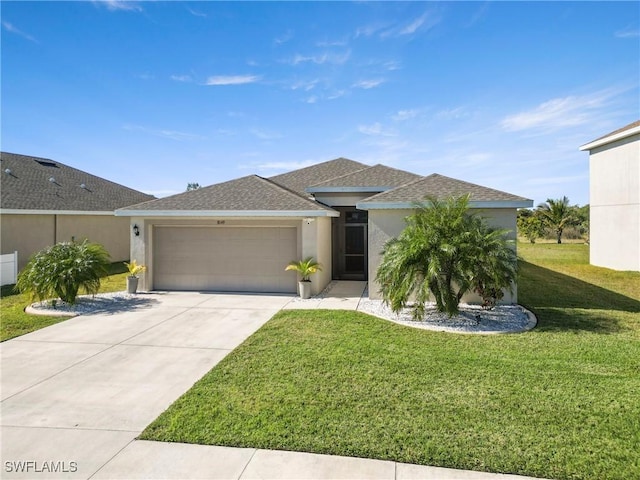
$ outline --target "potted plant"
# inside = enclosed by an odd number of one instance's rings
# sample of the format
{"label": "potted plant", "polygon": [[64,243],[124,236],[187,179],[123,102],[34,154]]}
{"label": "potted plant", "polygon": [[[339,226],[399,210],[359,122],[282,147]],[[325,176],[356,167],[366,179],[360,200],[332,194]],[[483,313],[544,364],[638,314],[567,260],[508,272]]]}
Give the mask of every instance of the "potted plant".
{"label": "potted plant", "polygon": [[302,277],[298,284],[299,286],[299,294],[301,298],[306,299],[310,298],[311,294],[311,283],[310,276],[315,273],[322,270],[321,264],[313,260],[313,257],[308,257],[303,260],[291,261],[284,270],[292,270],[297,272]]}
{"label": "potted plant", "polygon": [[146,266],[137,263],[135,259],[130,263],[124,262],[127,267],[129,271],[129,275],[127,277],[127,293],[133,294],[136,293],[139,279],[138,274],[146,272]]}

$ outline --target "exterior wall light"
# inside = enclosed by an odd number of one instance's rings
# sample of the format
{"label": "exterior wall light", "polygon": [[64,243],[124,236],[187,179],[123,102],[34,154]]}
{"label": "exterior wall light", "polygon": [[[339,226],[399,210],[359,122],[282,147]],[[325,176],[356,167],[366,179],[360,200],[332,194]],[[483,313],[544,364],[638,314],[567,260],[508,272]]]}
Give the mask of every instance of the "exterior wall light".
{"label": "exterior wall light", "polygon": [[137,224],[133,224],[135,225],[132,227],[133,232],[135,236],[139,236],[140,234],[140,230]]}

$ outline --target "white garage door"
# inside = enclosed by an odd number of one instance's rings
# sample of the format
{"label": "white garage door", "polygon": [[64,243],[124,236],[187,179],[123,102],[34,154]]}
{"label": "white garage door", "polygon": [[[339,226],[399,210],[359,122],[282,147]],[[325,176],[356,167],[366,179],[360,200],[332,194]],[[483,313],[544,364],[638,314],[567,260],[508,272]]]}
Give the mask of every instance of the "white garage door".
{"label": "white garage door", "polygon": [[165,227],[154,227],[153,244],[153,264],[154,288],[160,290],[186,290],[209,291],[294,293],[296,289],[296,273],[284,270],[287,264],[297,256],[297,236],[296,229],[291,227]]}

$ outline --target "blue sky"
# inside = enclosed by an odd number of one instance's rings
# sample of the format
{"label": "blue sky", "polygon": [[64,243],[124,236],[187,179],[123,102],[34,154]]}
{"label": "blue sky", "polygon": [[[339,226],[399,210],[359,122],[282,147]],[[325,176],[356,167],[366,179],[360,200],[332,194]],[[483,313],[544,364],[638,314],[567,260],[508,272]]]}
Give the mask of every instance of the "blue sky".
{"label": "blue sky", "polygon": [[638,2],[204,2],[2,2],[2,150],[50,158],[160,197],[184,191],[189,181],[207,185],[254,173],[267,176],[342,156],[370,164],[380,163],[422,174],[438,173],[522,195],[538,202],[567,195],[573,204],[589,203],[588,155],[577,147],[640,118],[640,8]]}

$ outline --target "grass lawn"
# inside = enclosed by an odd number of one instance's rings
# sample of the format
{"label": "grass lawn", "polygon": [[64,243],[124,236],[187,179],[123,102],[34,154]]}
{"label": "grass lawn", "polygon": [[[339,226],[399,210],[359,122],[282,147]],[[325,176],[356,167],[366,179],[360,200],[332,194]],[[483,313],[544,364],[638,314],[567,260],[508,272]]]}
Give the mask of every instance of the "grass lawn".
{"label": "grass lawn", "polygon": [[614,272],[589,266],[587,245],[521,245],[520,301],[538,314],[539,326],[527,334],[495,336],[474,336],[416,330],[356,312],[330,311],[282,311],[206,375],[143,432],[142,439],[302,451],[384,459],[428,465],[564,479],[640,479],[640,274]]}
{"label": "grass lawn", "polygon": [[[15,291],[13,285],[1,286],[0,311],[0,341],[4,341],[48,326],[66,320],[71,317],[50,317],[38,315],[29,315],[24,312],[25,307],[31,303],[28,295],[19,293]],[[104,277],[101,283],[100,292],[111,292],[126,290],[126,276],[127,268],[120,262],[111,264],[108,276]]]}

